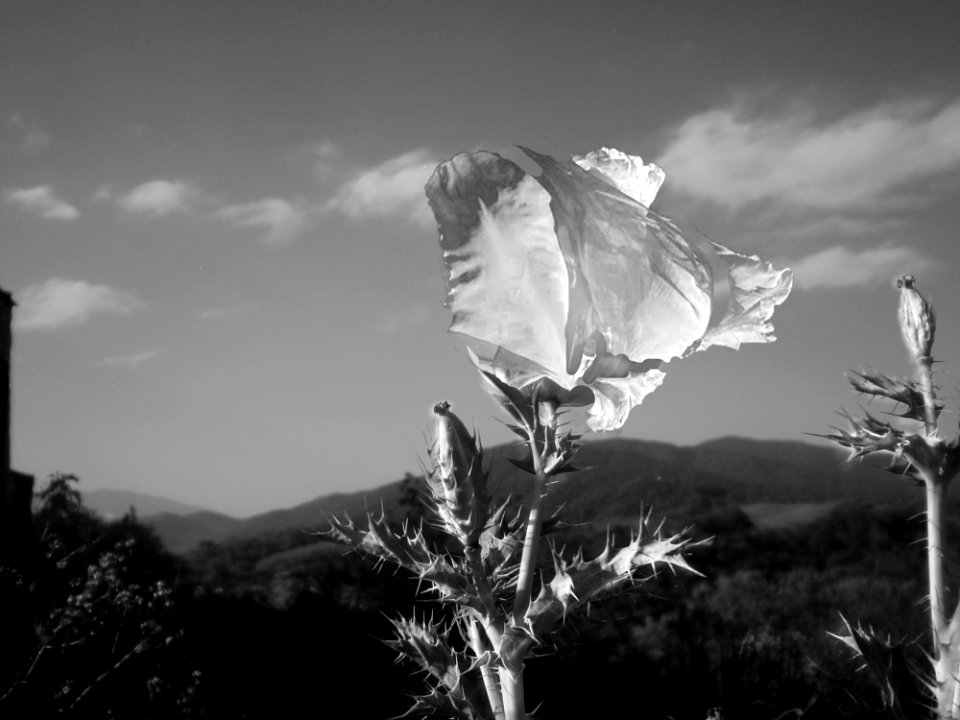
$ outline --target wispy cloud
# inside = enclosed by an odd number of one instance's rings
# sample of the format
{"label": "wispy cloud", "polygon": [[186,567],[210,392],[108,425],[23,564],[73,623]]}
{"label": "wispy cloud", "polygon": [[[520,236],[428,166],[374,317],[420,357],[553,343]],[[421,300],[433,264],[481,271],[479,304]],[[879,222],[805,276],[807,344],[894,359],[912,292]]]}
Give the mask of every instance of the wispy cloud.
{"label": "wispy cloud", "polygon": [[262,240],[265,244],[274,246],[283,245],[295,239],[304,228],[306,217],[306,210],[301,206],[279,198],[267,198],[255,202],[224,207],[216,213],[219,218],[226,220],[236,227],[258,228],[267,231]]}
{"label": "wispy cloud", "polygon": [[41,153],[52,145],[53,139],[51,135],[33,123],[28,121],[21,113],[15,113],[9,117],[3,127],[3,140],[0,145],[4,150],[8,150],[25,155],[33,155]]}
{"label": "wispy cloud", "polygon": [[56,197],[54,190],[50,185],[40,185],[35,187],[11,190],[4,193],[4,199],[6,203],[18,206],[25,210],[39,215],[44,218],[69,221],[79,218],[80,213],[77,208]]}
{"label": "wispy cloud", "polygon": [[177,212],[186,212],[189,208],[190,202],[200,194],[191,184],[184,181],[154,180],[142,184],[134,188],[117,200],[118,205],[124,210],[130,213],[144,215],[150,217],[158,217]]}
{"label": "wispy cloud", "polygon": [[399,218],[421,227],[433,227],[433,220],[424,197],[424,187],[437,163],[436,155],[425,149],[418,149],[388,160],[378,165],[356,172],[353,177],[341,185],[334,195],[324,206],[324,210],[338,212],[352,219],[383,218]]}
{"label": "wispy cloud", "polygon": [[791,264],[798,286],[803,289],[822,288],[844,288],[864,285],[893,278],[904,273],[916,273],[930,266],[930,260],[913,249],[900,245],[889,243],[882,246],[855,250],[842,246],[830,247],[811,254]]}
{"label": "wispy cloud", "polygon": [[15,328],[19,330],[47,330],[80,325],[101,314],[128,315],[143,306],[142,302],[132,295],[104,285],[91,284],[81,280],[71,280],[54,277],[42,283],[30,286],[16,294]]}
{"label": "wispy cloud", "polygon": [[306,155],[312,159],[312,167],[314,178],[320,185],[327,185],[337,180],[342,175],[345,158],[341,148],[330,140],[323,140],[306,146]]}
{"label": "wispy cloud", "polygon": [[113,356],[104,359],[97,364],[102,367],[123,368],[132,368],[154,359],[160,352],[155,349],[151,349],[143,352]]}
{"label": "wispy cloud", "polygon": [[811,110],[793,108],[772,113],[754,113],[746,103],[710,110],[691,117],[680,125],[657,162],[666,169],[668,181],[678,191],[734,211],[762,201],[787,209],[879,208],[899,193],[909,195],[910,187],[960,168],[960,99],[947,104],[915,101],[892,102],[825,121]]}
{"label": "wispy cloud", "polygon": [[103,183],[93,192],[92,199],[99,202],[104,202],[113,200],[114,196],[114,190],[111,184],[107,183]]}

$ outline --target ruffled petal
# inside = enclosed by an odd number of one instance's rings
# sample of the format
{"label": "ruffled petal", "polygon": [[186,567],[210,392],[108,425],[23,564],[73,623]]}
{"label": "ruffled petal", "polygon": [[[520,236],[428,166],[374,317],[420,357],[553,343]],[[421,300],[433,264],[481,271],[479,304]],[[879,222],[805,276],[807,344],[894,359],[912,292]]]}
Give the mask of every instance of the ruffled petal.
{"label": "ruffled petal", "polygon": [[[439,226],[448,284],[447,304],[453,315],[451,330],[467,337],[478,364],[515,388],[547,377],[568,391],[580,385],[594,392],[587,424],[596,431],[622,427],[632,409],[663,382],[662,362],[716,345],[737,348],[743,343],[774,341],[770,317],[791,291],[792,274],[754,256],[744,256],[700,237],[686,238],[671,221],[648,209],[665,177],[659,167],[606,147],[567,163],[523,149],[543,170],[536,179],[510,161],[489,152],[464,153],[440,165],[425,188]],[[717,326],[708,326],[714,305],[714,270],[725,269],[723,286],[729,288],[727,310]],[[590,402],[581,390],[578,402]]]}
{"label": "ruffled petal", "polygon": [[665,373],[660,370],[655,369],[633,374],[626,378],[606,378],[596,381],[590,386],[594,392],[595,401],[588,415],[587,424],[592,430],[600,432],[619,429],[625,423],[632,408],[640,404],[647,395],[659,387],[665,378]]}
{"label": "ruffled petal", "polygon": [[664,171],[654,163],[645,165],[640,157],[632,156],[613,148],[602,148],[582,156],[574,156],[573,161],[581,167],[604,180],[625,194],[649,208],[656,196],[665,179]]}
{"label": "ruffled petal", "polygon": [[463,153],[440,165],[427,184],[426,193],[438,222],[448,283],[447,304],[453,315],[450,330],[479,342],[475,348],[482,360],[496,362],[496,358],[485,358],[485,349],[493,353],[511,353],[528,364],[510,379],[526,374],[528,382],[539,369],[570,387],[573,381],[565,377],[564,368],[568,283],[566,266],[554,229],[549,196],[536,180],[512,162],[492,153]]}
{"label": "ruffled petal", "polygon": [[770,263],[756,256],[741,255],[719,244],[712,243],[720,258],[727,266],[730,286],[730,295],[728,307],[721,321],[714,327],[709,328],[695,349],[704,350],[713,346],[721,346],[738,349],[742,343],[763,343],[775,341],[774,329],[770,319],[776,307],[786,299],[792,289],[793,273],[788,269],[777,269]]}
{"label": "ruffled petal", "polygon": [[707,330],[712,308],[712,279],[709,258],[697,245],[688,241],[672,223],[573,162],[561,162],[525,149],[544,171],[538,180],[550,195],[553,214],[571,280],[570,307],[566,332],[569,373],[579,364],[578,350],[595,331],[603,334],[611,353],[624,354],[635,362],[656,358],[663,360],[678,357]]}

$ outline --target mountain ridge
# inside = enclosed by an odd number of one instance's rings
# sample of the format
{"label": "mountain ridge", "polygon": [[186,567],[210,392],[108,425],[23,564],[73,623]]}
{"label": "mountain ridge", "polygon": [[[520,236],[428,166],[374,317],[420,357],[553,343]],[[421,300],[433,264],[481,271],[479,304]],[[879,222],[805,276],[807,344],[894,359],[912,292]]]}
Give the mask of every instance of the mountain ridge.
{"label": "mountain ridge", "polygon": [[[846,500],[860,500],[882,505],[918,502],[922,499],[910,482],[867,464],[843,463],[843,453],[836,448],[789,440],[758,440],[730,436],[690,446],[633,439],[615,438],[584,442],[575,464],[586,469],[561,477],[550,496],[552,505],[565,505],[565,518],[571,522],[634,522],[644,510],[652,507],[668,516],[684,517],[724,506],[772,506],[788,504],[823,504]],[[140,518],[154,528],[168,547],[182,553],[205,541],[223,542],[293,531],[315,531],[325,527],[327,516],[348,514],[359,520],[368,511],[383,511],[396,520],[402,519],[404,489],[402,479],[352,493],[331,493],[288,508],[276,509],[240,520],[212,512],[178,516],[167,514]],[[528,478],[504,459],[518,456],[519,447],[497,446],[483,451],[491,467],[488,484],[491,496],[521,495]]]}
{"label": "mountain ridge", "polygon": [[139,517],[164,513],[183,515],[202,512],[213,512],[203,507],[144,492],[109,488],[98,488],[89,490],[84,489],[80,491],[84,506],[109,520],[120,518],[133,507]]}

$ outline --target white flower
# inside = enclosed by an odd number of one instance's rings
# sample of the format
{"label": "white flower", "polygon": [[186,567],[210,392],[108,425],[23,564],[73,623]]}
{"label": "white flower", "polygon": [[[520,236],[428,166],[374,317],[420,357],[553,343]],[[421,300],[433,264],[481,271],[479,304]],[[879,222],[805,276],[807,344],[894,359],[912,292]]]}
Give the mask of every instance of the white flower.
{"label": "white flower", "polygon": [[[564,162],[523,149],[543,170],[536,178],[509,160],[490,152],[463,153],[439,166],[425,188],[439,227],[449,290],[447,304],[453,315],[451,331],[465,335],[483,364],[516,387],[546,377],[568,389],[584,384],[593,390],[594,400],[588,423],[595,430],[615,430],[625,422],[630,410],[663,381],[662,363],[717,344],[737,349],[744,342],[774,341],[769,317],[790,292],[793,275],[753,256],[743,256],[703,238],[685,238],[671,221],[647,209],[664,178],[662,169],[616,150],[604,149]],[[719,295],[727,298],[727,308],[718,324],[709,325]]]}

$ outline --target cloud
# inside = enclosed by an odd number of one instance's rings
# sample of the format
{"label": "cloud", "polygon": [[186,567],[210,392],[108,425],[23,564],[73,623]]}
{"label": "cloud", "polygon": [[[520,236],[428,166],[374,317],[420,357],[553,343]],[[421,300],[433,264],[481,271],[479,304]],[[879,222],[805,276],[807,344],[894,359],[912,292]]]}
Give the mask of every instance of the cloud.
{"label": "cloud", "polygon": [[48,184],[29,188],[12,190],[5,192],[5,202],[17,206],[46,218],[67,221],[76,220],[80,215],[79,209],[57,198],[52,187]]}
{"label": "cloud", "polygon": [[128,213],[145,215],[149,217],[158,217],[177,212],[184,212],[188,210],[190,201],[198,195],[198,191],[189,183],[182,181],[154,180],[139,185],[117,200],[118,205]]}
{"label": "cloud", "polygon": [[16,294],[17,307],[14,312],[15,321],[14,327],[19,330],[49,330],[83,324],[96,315],[105,314],[127,315],[140,308],[143,304],[133,296],[107,286],[91,284],[80,280],[71,280],[54,277],[42,283],[28,287]]}
{"label": "cloud", "polygon": [[775,113],[753,114],[744,103],[697,114],[682,123],[657,161],[666,170],[668,181],[677,190],[733,211],[762,200],[785,209],[828,209],[850,208],[875,209],[911,187],[960,168],[960,99],[944,105],[913,101],[888,103],[826,121],[805,109],[781,110]]}
{"label": "cloud", "polygon": [[103,202],[112,200],[114,197],[114,191],[112,186],[108,183],[104,183],[97,188],[92,197],[96,201]]}
{"label": "cloud", "polygon": [[26,155],[33,155],[41,153],[52,145],[53,140],[51,135],[28,121],[19,113],[12,114],[4,125],[4,134],[6,138],[0,145],[3,149]]}
{"label": "cloud", "polygon": [[300,206],[279,198],[267,198],[251,203],[224,207],[217,212],[218,217],[231,223],[236,227],[248,227],[265,229],[266,233],[262,239],[265,244],[275,246],[287,243],[296,238],[303,229],[306,218],[306,211]]}
{"label": "cloud", "polygon": [[106,358],[98,363],[98,366],[120,368],[131,368],[137,366],[155,358],[160,353],[156,348],[138,353],[114,356]]}
{"label": "cloud", "polygon": [[438,161],[434,154],[425,149],[418,149],[393,158],[373,167],[356,172],[354,177],[341,185],[334,195],[324,206],[324,210],[337,212],[351,219],[366,219],[399,218],[421,227],[433,227],[434,222],[424,195],[424,187]]}
{"label": "cloud", "polygon": [[328,140],[323,140],[310,145],[305,149],[312,160],[312,167],[314,178],[319,185],[326,185],[335,181],[342,175],[343,169],[344,156],[339,146]]}
{"label": "cloud", "polygon": [[888,280],[905,273],[917,273],[930,265],[930,261],[912,249],[899,245],[889,243],[882,246],[855,251],[842,246],[830,247],[807,256],[791,264],[798,286],[804,289],[821,288],[844,288],[867,285],[882,280]]}

